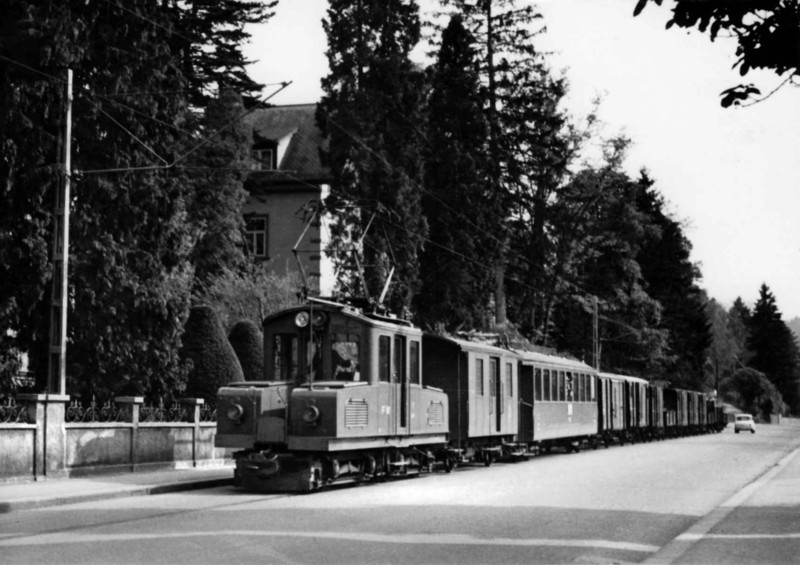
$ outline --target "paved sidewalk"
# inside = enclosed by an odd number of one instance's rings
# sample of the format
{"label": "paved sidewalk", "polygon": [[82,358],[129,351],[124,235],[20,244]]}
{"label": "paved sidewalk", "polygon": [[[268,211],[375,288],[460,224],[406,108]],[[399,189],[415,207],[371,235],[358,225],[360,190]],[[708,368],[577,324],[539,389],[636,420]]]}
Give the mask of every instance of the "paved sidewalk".
{"label": "paved sidewalk", "polygon": [[12,483],[0,483],[0,514],[21,510],[54,506],[73,503],[132,496],[151,495],[207,488],[232,484],[233,465],[180,469],[168,469],[155,471],[100,475],[88,477],[55,479],[39,481]]}

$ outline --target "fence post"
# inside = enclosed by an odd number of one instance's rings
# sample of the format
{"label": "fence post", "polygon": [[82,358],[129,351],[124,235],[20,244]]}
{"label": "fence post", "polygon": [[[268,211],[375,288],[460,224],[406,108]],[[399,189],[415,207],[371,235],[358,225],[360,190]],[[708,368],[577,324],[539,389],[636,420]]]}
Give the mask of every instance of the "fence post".
{"label": "fence post", "polygon": [[200,433],[200,423],[201,419],[200,414],[202,405],[206,402],[201,398],[184,398],[179,400],[181,404],[187,407],[191,412],[189,416],[189,422],[193,423],[192,432],[192,463],[193,467],[198,467],[198,460],[197,455],[199,451]]}
{"label": "fence post", "polygon": [[134,396],[121,396],[114,399],[115,403],[120,406],[121,416],[119,421],[131,424],[129,451],[129,458],[131,471],[135,471],[138,463],[138,451],[137,447],[139,443],[139,432],[140,408],[144,401],[144,397]]}
{"label": "fence post", "polygon": [[70,399],[69,395],[45,394],[21,394],[16,397],[18,401],[24,403],[28,412],[28,419],[36,424],[36,436],[34,444],[34,478],[38,480],[67,476],[66,465],[66,441],[65,408]]}

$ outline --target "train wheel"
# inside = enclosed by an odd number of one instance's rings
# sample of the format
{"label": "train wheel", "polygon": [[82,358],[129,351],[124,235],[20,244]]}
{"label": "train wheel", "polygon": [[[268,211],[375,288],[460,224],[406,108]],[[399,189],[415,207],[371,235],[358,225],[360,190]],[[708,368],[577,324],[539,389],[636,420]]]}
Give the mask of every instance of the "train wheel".
{"label": "train wheel", "polygon": [[317,490],[321,487],[322,483],[322,467],[320,461],[315,460],[309,465],[308,476],[307,492],[313,492]]}

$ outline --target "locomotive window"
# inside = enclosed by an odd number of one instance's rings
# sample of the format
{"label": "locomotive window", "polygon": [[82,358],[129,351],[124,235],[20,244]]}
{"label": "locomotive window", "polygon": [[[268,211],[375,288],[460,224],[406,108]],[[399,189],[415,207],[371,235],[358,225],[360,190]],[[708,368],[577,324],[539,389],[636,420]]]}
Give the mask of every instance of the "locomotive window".
{"label": "locomotive window", "polygon": [[542,371],[539,367],[535,369],[534,384],[534,401],[542,401]]}
{"label": "locomotive window", "polygon": [[297,336],[290,334],[279,334],[274,336],[273,343],[273,380],[296,380],[298,375],[298,343]]}
{"label": "locomotive window", "polygon": [[409,359],[410,380],[412,384],[420,384],[420,357],[419,353],[420,343],[417,341],[411,341],[410,344],[410,361]]}
{"label": "locomotive window", "polygon": [[565,374],[562,370],[559,373],[559,401],[566,401],[566,383]]}
{"label": "locomotive window", "polygon": [[345,335],[334,335],[332,345],[332,362],[333,376],[334,380],[343,381],[357,381],[361,380],[360,373],[359,350],[359,335]]}
{"label": "locomotive window", "polygon": [[390,382],[391,364],[390,350],[391,346],[390,338],[387,336],[379,336],[379,365],[378,369],[379,373],[379,380],[382,382]]}
{"label": "locomotive window", "polygon": [[485,392],[484,387],[484,361],[481,359],[476,359],[476,363],[475,367],[476,391],[479,396],[484,396]]}
{"label": "locomotive window", "polygon": [[544,372],[544,379],[543,383],[544,387],[543,389],[544,393],[543,398],[544,401],[550,401],[552,397],[551,396],[551,378],[549,370],[545,369]]}
{"label": "locomotive window", "polygon": [[506,367],[505,375],[507,395],[511,397],[514,395],[513,388],[513,367],[511,363],[506,363],[505,367]]}

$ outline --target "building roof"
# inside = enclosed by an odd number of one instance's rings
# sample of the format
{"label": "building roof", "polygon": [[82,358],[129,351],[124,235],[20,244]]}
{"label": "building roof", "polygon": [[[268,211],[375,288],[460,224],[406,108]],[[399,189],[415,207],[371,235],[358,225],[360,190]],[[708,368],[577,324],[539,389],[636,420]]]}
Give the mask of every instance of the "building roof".
{"label": "building roof", "polygon": [[253,130],[253,140],[263,139],[278,143],[288,141],[288,145],[278,165],[278,171],[259,171],[251,174],[251,181],[259,184],[263,182],[273,183],[286,181],[288,183],[298,180],[305,181],[330,182],[330,171],[321,164],[320,149],[325,147],[325,140],[317,125],[315,116],[317,104],[277,106],[256,110],[249,114],[247,119]]}

